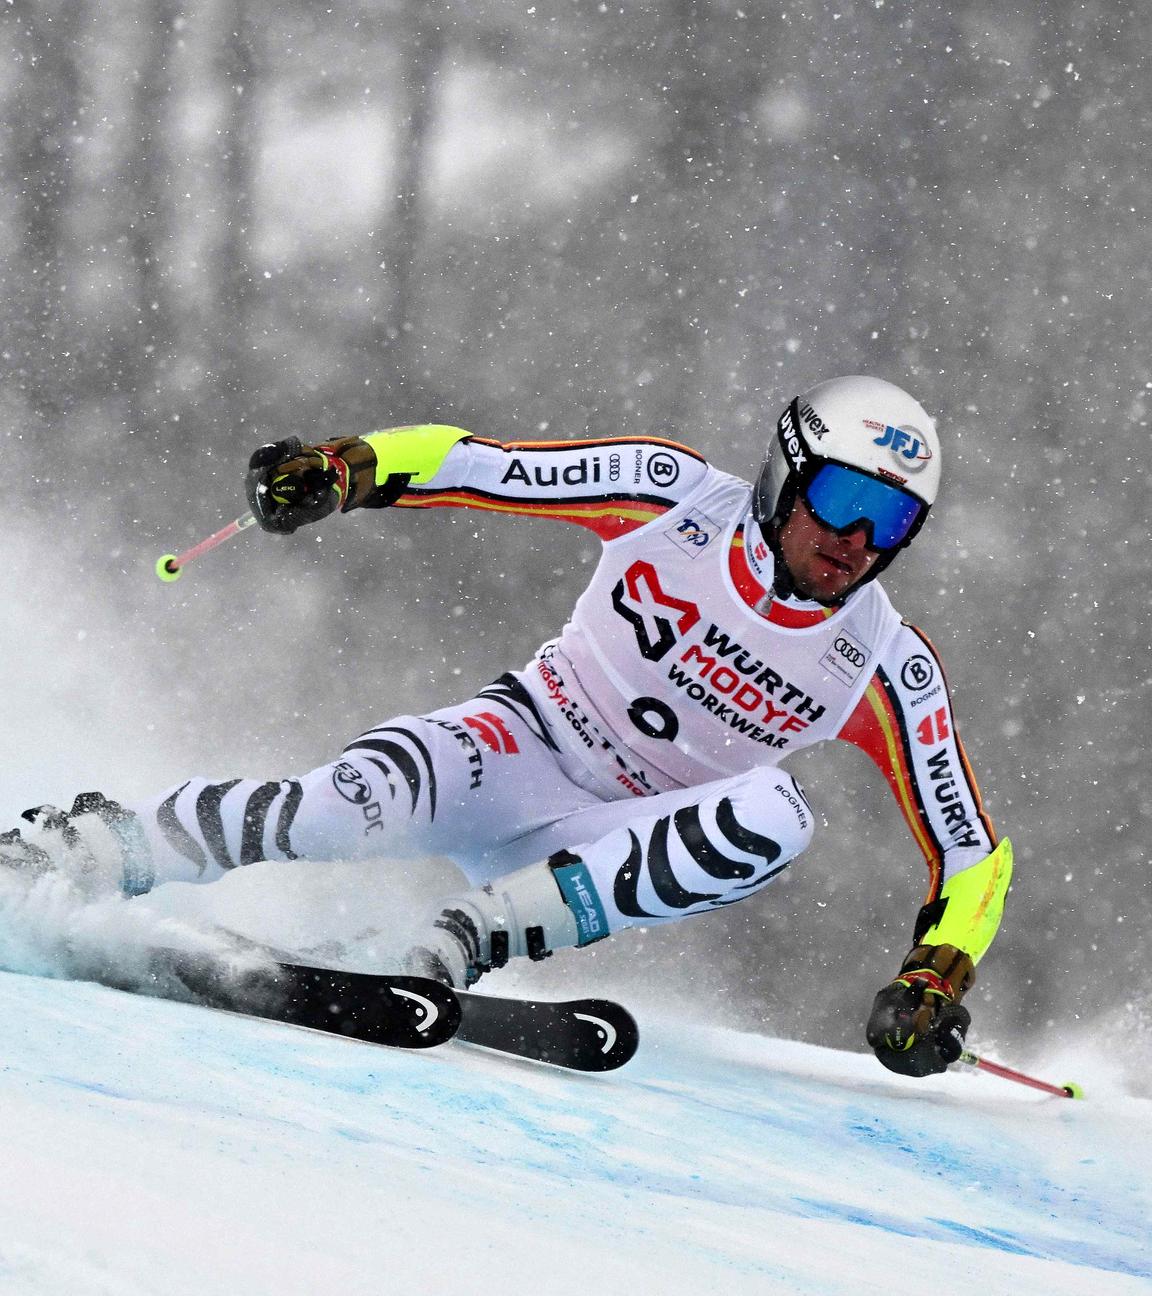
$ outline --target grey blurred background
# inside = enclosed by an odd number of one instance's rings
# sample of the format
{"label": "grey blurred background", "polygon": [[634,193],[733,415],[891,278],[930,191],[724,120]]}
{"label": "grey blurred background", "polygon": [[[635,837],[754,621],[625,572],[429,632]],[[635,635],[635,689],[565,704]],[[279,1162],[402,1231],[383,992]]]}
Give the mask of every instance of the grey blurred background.
{"label": "grey blurred background", "polygon": [[[803,3],[394,0],[328,6],[269,0],[8,0],[0,49],[0,423],[6,551],[0,582],[0,808],[6,825],[23,805],[94,786],[127,799],[191,774],[282,776],[318,765],[371,721],[464,698],[560,628],[596,555],[590,536],[553,524],[459,513],[352,515],[286,539],[247,533],[165,588],[151,566],[243,512],[242,470],[255,444],[291,433],[312,441],[412,421],[447,421],[502,439],[650,433],[688,441],[726,470],[754,474],[780,405],[820,377],[869,371],[909,386],[940,420],[946,489],[924,534],[884,581],[901,609],[935,641],[948,665],[963,736],[995,824],[1015,840],[1019,869],[1007,919],[971,998],[984,1039],[1044,1041],[1090,1027],[1094,1038],[1148,1047],[1150,916],[1146,727],[1149,716],[1148,331],[1152,8],[1109,0]],[[871,996],[905,950],[924,887],[924,867],[882,779],[861,754],[836,744],[790,761],[825,821],[812,851],[777,884],[738,908],[553,961],[540,980],[605,976],[679,990],[724,1020],[856,1048]]]}

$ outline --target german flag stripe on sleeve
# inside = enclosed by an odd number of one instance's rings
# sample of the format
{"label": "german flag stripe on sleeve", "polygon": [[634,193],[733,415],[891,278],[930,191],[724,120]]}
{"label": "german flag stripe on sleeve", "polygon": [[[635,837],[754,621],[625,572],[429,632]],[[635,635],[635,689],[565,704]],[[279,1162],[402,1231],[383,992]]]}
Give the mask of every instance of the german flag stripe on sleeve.
{"label": "german flag stripe on sleeve", "polygon": [[403,508],[467,508],[512,515],[548,518],[582,526],[608,542],[661,518],[706,476],[709,466],[700,454],[675,442],[657,438],[627,437],[565,441],[501,443],[473,437],[452,451],[435,477],[408,484],[392,503]]}
{"label": "german flag stripe on sleeve", "polygon": [[563,499],[510,499],[470,488],[458,488],[439,491],[409,490],[395,502],[395,507],[418,508],[467,508],[496,513],[545,518],[582,526],[594,532],[600,539],[612,539],[644,526],[669,511],[672,506],[666,502],[642,496],[620,496],[585,500]]}
{"label": "german flag stripe on sleeve", "polygon": [[904,622],[876,667],[872,679],[838,736],[861,748],[880,768],[927,863],[930,874],[929,902],[939,897],[946,867],[951,874],[993,851],[997,840],[956,729],[944,670],[933,645],[920,631]]}
{"label": "german flag stripe on sleeve", "polygon": [[882,669],[878,669],[864,694],[838,736],[863,750],[879,768],[892,790],[902,814],[927,863],[930,879],[927,903],[936,898],[941,885],[943,848],[933,832],[914,777],[907,732],[889,679]]}

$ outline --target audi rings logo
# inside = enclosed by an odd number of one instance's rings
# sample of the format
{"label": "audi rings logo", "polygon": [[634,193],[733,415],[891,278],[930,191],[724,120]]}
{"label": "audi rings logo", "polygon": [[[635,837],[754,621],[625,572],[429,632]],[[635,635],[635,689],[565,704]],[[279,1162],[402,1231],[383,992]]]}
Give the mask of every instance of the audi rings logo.
{"label": "audi rings logo", "polygon": [[333,768],[332,781],[335,789],[343,799],[355,805],[364,805],[372,799],[372,792],[365,778],[357,768],[346,762],[340,762]]}
{"label": "audi rings logo", "polygon": [[866,656],[864,652],[844,636],[839,636],[834,643],[834,649],[839,655],[852,665],[859,668],[865,664]]}
{"label": "audi rings logo", "polygon": [[868,646],[860,642],[850,633],[845,631],[837,634],[832,643],[821,659],[821,663],[833,678],[850,687],[854,686],[866,664],[870,654]]}

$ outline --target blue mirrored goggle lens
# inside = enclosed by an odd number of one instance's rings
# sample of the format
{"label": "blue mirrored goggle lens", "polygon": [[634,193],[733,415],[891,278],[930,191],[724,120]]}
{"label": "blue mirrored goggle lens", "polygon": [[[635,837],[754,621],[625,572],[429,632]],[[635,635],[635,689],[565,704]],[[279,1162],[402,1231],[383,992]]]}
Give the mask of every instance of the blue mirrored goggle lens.
{"label": "blue mirrored goggle lens", "polygon": [[803,494],[811,510],[824,525],[843,532],[860,523],[866,524],[871,532],[869,543],[873,548],[886,549],[898,545],[906,538],[923,510],[922,503],[904,491],[840,465],[823,465]]}

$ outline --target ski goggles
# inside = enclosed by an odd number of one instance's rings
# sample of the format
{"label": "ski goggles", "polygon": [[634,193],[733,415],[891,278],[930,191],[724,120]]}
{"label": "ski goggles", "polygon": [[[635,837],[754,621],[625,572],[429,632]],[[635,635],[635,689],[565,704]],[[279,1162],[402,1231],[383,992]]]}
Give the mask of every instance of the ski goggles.
{"label": "ski goggles", "polygon": [[923,502],[900,488],[839,464],[823,464],[803,490],[803,499],[819,522],[840,534],[846,534],[862,524],[866,529],[869,547],[880,550],[894,548],[909,538],[927,510]]}

